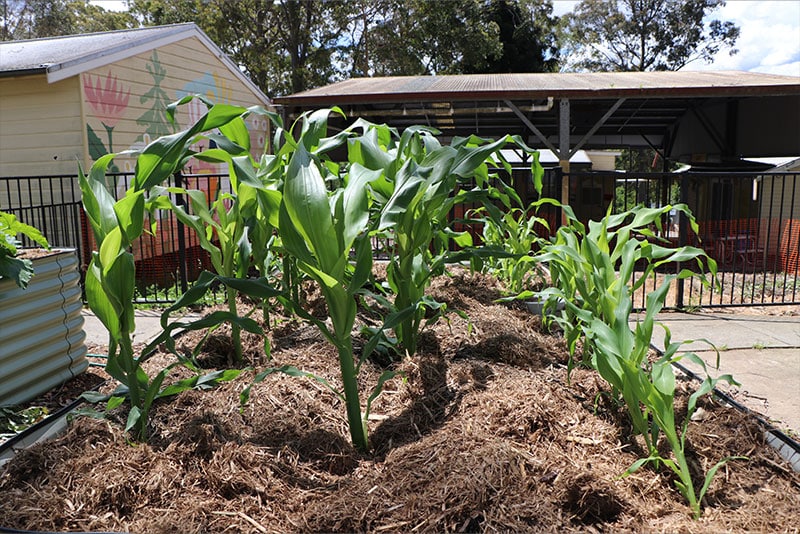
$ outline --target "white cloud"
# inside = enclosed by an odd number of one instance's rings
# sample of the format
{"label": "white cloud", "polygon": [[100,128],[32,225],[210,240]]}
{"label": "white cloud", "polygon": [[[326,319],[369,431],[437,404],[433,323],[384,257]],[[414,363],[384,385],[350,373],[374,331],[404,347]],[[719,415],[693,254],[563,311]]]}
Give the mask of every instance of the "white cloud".
{"label": "white cloud", "polygon": [[[713,18],[734,22],[740,29],[740,36],[735,46],[739,53],[731,56],[726,50],[719,53],[712,64],[697,61],[688,65],[685,70],[730,70],[751,71],[800,76],[800,0],[727,0],[727,3],[714,14]],[[563,15],[573,10],[578,0],[554,0],[554,14]]]}
{"label": "white cloud", "polygon": [[792,1],[770,1],[730,0],[714,17],[723,20],[730,20],[740,27],[740,36],[735,46],[739,51],[736,55],[730,56],[724,53],[719,54],[712,64],[692,64],[689,70],[741,70],[800,76],[800,2]]}

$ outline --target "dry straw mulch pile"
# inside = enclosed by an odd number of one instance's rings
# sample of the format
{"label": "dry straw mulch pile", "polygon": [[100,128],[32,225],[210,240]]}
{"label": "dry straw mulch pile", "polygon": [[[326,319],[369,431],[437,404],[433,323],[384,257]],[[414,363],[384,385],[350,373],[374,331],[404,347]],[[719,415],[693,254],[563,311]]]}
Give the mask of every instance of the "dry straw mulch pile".
{"label": "dry straw mulch pile", "polygon": [[[668,471],[644,468],[624,479],[618,476],[643,453],[638,442],[631,437],[624,409],[608,399],[607,387],[594,372],[576,370],[567,384],[564,347],[560,337],[544,332],[539,319],[517,308],[493,303],[500,293],[493,279],[464,273],[435,280],[432,296],[468,314],[469,322],[454,314],[427,330],[418,355],[395,364],[406,376],[387,383],[385,392],[374,404],[370,424],[371,454],[359,455],[349,444],[344,408],[328,390],[314,381],[275,374],[253,388],[250,402],[240,411],[239,395],[255,374],[250,371],[212,391],[190,391],[155,407],[149,444],[128,444],[118,422],[77,418],[63,437],[21,453],[0,473],[0,527],[39,530],[91,530],[143,532],[499,532],[629,531],[702,532],[738,531],[797,532],[800,515],[800,477],[763,440],[761,428],[746,416],[709,398],[703,401],[704,418],[689,425],[690,459],[706,470],[723,456],[746,455],[750,460],[732,462],[719,470],[705,501],[705,514],[694,522]],[[337,383],[337,355],[313,326],[288,320],[272,328],[273,365],[291,364]],[[217,335],[202,358],[210,367],[227,359],[225,337]],[[367,362],[360,378],[363,393],[372,388],[388,362]],[[264,366],[261,340],[246,336],[246,355],[257,369]],[[163,365],[171,356],[159,354],[150,364]],[[185,337],[180,342],[190,347],[197,340]]]}

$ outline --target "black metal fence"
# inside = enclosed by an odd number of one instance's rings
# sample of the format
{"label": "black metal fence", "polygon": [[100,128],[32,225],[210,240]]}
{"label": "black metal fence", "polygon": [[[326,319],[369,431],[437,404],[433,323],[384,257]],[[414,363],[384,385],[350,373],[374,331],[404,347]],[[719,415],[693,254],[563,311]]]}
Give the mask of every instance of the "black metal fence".
{"label": "black metal fence", "polygon": [[[0,178],[0,210],[14,214],[20,220],[41,230],[52,247],[76,249],[81,263],[81,275],[86,270],[96,247],[88,221],[82,207],[78,178],[74,176],[50,176],[52,177]],[[171,212],[158,210],[154,215],[157,230],[144,234],[132,247],[136,265],[136,302],[158,304],[174,302],[199,275],[200,271],[211,267],[208,253],[202,249],[194,232],[180,224]],[[172,176],[168,186],[180,186],[205,191],[209,199],[215,198],[219,191],[229,191],[230,184],[227,175],[203,175]],[[133,176],[129,174],[107,175],[109,189],[120,199],[129,186]],[[23,239],[23,246],[35,245]]]}
{"label": "black metal fence", "polygon": [[[662,222],[661,237],[676,245],[689,245],[703,249],[718,264],[718,285],[706,286],[697,279],[674,282],[668,298],[668,306],[677,308],[785,305],[800,305],[800,173],[687,173],[662,174],[600,173],[574,174],[569,177],[570,203],[578,215],[590,215],[594,218],[610,206],[615,213],[642,203],[651,207],[680,203],[687,204],[696,219],[697,227],[691,225],[688,219],[673,211]],[[666,274],[692,265],[670,265],[656,273],[637,297],[637,306],[644,307],[646,292],[660,284]]]}
{"label": "black metal fence", "polygon": [[[673,308],[800,304],[800,173],[722,174],[681,173],[677,174],[584,173],[565,176],[555,168],[545,174],[543,195],[561,200],[566,193],[577,216],[587,220],[602,217],[608,208],[619,212],[640,203],[657,206],[682,202],[689,206],[697,220],[696,230],[682,217],[666,216],[662,226],[662,237],[677,245],[699,246],[718,262],[720,286],[704,286],[698,281],[675,281],[666,305]],[[81,206],[78,179],[74,175],[25,178],[0,178],[0,210],[15,214],[19,219],[40,229],[54,246],[76,248],[84,271],[89,262],[94,245],[89,226]],[[137,267],[137,301],[148,303],[172,303],[203,270],[210,268],[210,261],[193,231],[182,226],[170,212],[156,212],[157,232],[145,235],[132,247]],[[227,175],[204,175],[175,176],[171,184],[204,191],[210,201],[231,187]],[[530,178],[520,171],[513,181],[520,196],[528,202],[535,197]],[[547,206],[539,212],[553,231],[561,223],[561,211]],[[108,176],[110,189],[120,195],[128,188],[131,175]],[[673,265],[662,269],[646,282],[646,290],[653,289],[665,275],[683,266]],[[644,307],[646,294],[644,290],[637,297],[637,306]],[[456,218],[465,216],[463,208]]]}

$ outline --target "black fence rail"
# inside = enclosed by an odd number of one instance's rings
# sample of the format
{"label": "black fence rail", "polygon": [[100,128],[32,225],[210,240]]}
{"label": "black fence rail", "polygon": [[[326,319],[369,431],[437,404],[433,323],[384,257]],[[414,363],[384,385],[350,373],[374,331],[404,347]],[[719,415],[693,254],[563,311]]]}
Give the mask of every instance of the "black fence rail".
{"label": "black fence rail", "polygon": [[[718,286],[705,286],[697,280],[675,281],[666,305],[671,308],[786,305],[800,305],[800,173],[703,174],[693,173],[664,174],[584,173],[565,176],[557,169],[549,169],[545,174],[543,196],[561,200],[565,194],[578,217],[587,220],[602,217],[608,208],[618,212],[642,203],[653,207],[682,202],[690,207],[699,224],[695,232],[686,219],[674,214],[667,215],[662,223],[661,237],[676,245],[691,245],[704,249],[719,265]],[[19,219],[40,229],[54,247],[77,248],[84,272],[95,247],[88,222],[81,206],[78,179],[74,175],[25,178],[0,178],[0,210],[15,214]],[[210,260],[193,231],[181,225],[170,211],[155,212],[156,231],[142,236],[132,248],[137,268],[137,302],[157,304],[173,302],[204,269],[211,269]],[[175,175],[169,185],[204,191],[210,203],[231,188],[228,175]],[[530,203],[535,197],[529,171],[514,170],[513,184],[523,201]],[[655,273],[637,296],[637,307],[644,308],[646,292],[656,288],[666,275],[684,266],[670,265]],[[541,227],[542,234],[554,232],[561,223],[561,210],[546,205],[537,214],[546,221],[549,228]],[[108,187],[120,197],[128,189],[132,175],[121,174],[108,177]],[[464,220],[471,206],[463,206],[453,213],[453,219]],[[391,242],[382,242],[383,253],[391,253]],[[462,227],[478,237],[481,229]]]}

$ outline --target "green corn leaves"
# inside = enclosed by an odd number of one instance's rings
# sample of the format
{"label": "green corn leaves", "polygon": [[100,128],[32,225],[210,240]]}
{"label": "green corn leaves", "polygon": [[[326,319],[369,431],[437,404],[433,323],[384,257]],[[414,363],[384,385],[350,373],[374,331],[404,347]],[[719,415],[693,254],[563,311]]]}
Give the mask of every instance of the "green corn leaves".
{"label": "green corn leaves", "polygon": [[[99,245],[86,280],[92,306],[110,330],[113,349],[108,369],[123,385],[131,401],[129,428],[144,438],[149,407],[164,391],[165,369],[150,380],[133,356],[130,337],[134,327],[132,309],[134,262],[127,248],[144,232],[145,215],[166,208],[197,235],[201,247],[208,252],[216,274],[206,273],[162,318],[164,333],[157,341],[173,346],[169,334],[177,328],[204,329],[229,321],[234,345],[239,350],[239,330],[262,334],[259,325],[237,315],[236,296],[239,292],[281,302],[285,309],[315,323],[338,351],[342,388],[335,390],[345,401],[351,437],[357,449],[367,450],[366,419],[370,406],[394,371],[384,373],[362,407],[356,373],[387,330],[394,330],[404,351],[414,353],[420,329],[446,309],[425,294],[432,275],[441,272],[447,262],[510,253],[497,249],[451,253],[448,243],[471,247],[471,235],[449,229],[449,213],[458,202],[482,202],[493,216],[501,216],[494,202],[520,201],[511,187],[501,191],[487,187],[494,168],[511,169],[498,152],[510,143],[532,154],[533,182],[540,188],[542,171],[536,156],[518,137],[487,141],[478,137],[458,138],[444,147],[429,128],[412,127],[402,133],[361,120],[333,136],[327,136],[327,117],[342,110],[321,110],[303,116],[287,131],[277,116],[259,109],[214,104],[199,97],[188,97],[170,106],[168,116],[194,98],[200,98],[208,111],[188,129],[152,142],[138,155],[133,188],[117,203],[105,188],[104,172],[114,155],[101,157],[82,181],[86,211]],[[386,319],[359,357],[354,356],[352,337],[359,298],[371,276],[373,252],[370,238],[381,234],[394,244],[387,269],[390,297],[375,295],[386,307]],[[162,183],[191,157],[228,166],[232,189],[211,199],[203,192],[179,187],[165,188]],[[213,284],[222,284],[227,292],[229,309],[192,323],[170,322],[169,313],[202,298]],[[273,152],[256,161],[249,154],[250,143],[244,120],[248,113],[266,114],[274,125]],[[298,297],[299,272],[318,283],[327,304],[330,322],[319,321],[303,309]],[[283,264],[281,290],[270,288],[271,265]],[[346,147],[347,162],[334,162],[329,155]],[[215,147],[196,153],[190,148],[203,139]],[[291,366],[275,370],[305,377]],[[262,275],[256,280],[246,278],[253,267]],[[191,357],[180,362],[192,368]]]}
{"label": "green corn leaves", "polygon": [[[705,475],[701,491],[696,493],[685,452],[686,428],[700,396],[708,394],[719,380],[734,383],[729,374],[716,379],[706,378],[699,389],[690,397],[688,412],[682,425],[676,422],[674,401],[676,382],[672,364],[683,357],[705,366],[695,354],[678,355],[679,343],[672,343],[667,330],[665,353],[655,361],[649,363],[648,355],[657,313],[663,308],[671,282],[675,279],[696,275],[687,269],[665,277],[661,285],[647,295],[646,312],[632,330],[629,324],[633,305],[632,291],[640,288],[655,269],[672,262],[695,262],[700,269],[706,268],[715,277],[717,264],[702,251],[693,247],[666,248],[645,239],[655,237],[650,227],[660,227],[660,222],[673,206],[661,208],[638,208],[619,214],[609,214],[601,221],[590,221],[587,228],[576,219],[573,212],[564,207],[570,224],[559,229],[554,241],[544,247],[538,258],[549,263],[554,287],[540,293],[552,303],[556,299],[567,301],[564,311],[554,319],[564,329],[571,355],[575,353],[578,341],[583,340],[583,364],[595,368],[625,403],[635,432],[643,437],[649,456],[637,461],[627,470],[627,475],[649,462],[664,464],[677,475],[676,485],[687,500],[695,517],[700,515],[700,502],[721,462]],[[660,435],[666,440],[674,458],[663,458],[658,449]],[[631,283],[635,265],[643,262],[645,266],[640,278]],[[685,213],[694,227],[697,225],[685,205],[673,207]],[[576,365],[571,357],[568,372]]]}

